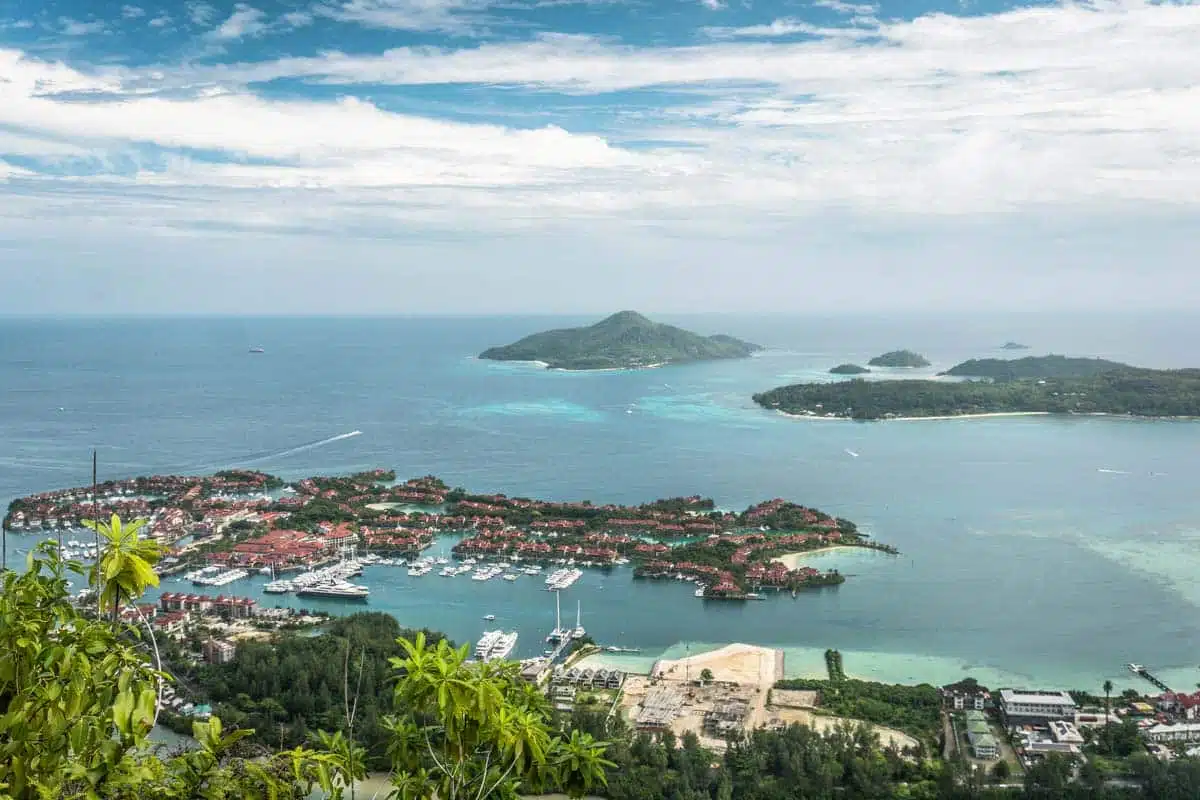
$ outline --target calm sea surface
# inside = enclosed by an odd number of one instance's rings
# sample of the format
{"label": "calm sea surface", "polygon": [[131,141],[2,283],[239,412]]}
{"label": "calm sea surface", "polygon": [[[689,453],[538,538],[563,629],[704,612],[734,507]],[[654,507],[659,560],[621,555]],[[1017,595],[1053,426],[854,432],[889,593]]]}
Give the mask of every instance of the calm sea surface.
{"label": "calm sea surface", "polygon": [[[1002,355],[996,345],[1015,338],[1042,352],[1103,356],[1149,366],[1197,366],[1200,320],[1177,317],[1008,316],[886,319],[712,316],[667,319],[702,332],[726,332],[770,347],[756,359],[636,372],[573,374],[475,361],[471,354],[537,330],[589,320],[562,318],[0,320],[0,499],[89,481],[91,448],[99,448],[102,478],[251,466],[290,478],[386,466],[405,476],[433,473],[469,489],[560,499],[631,502],[702,492],[730,509],[780,495],[846,517],[903,552],[898,558],[866,553],[821,557],[854,577],[836,589],[737,605],[702,603],[686,584],[633,583],[627,570],[589,574],[563,595],[565,617],[581,604],[584,625],[599,641],[643,649],[638,662],[735,640],[785,647],[789,673],[821,669],[824,648],[842,649],[849,673],[886,679],[943,681],[970,673],[986,682],[1098,687],[1106,676],[1128,685],[1127,661],[1144,663],[1183,689],[1200,682],[1200,422],[1029,418],[877,423],[792,420],[756,408],[749,395],[786,382],[821,378],[830,366],[903,346],[925,353],[939,370],[965,358]],[[375,567],[364,578],[374,588],[368,607],[392,612],[403,624],[441,629],[462,642],[479,636],[486,612],[521,633],[518,655],[536,654],[554,615],[552,595],[535,579],[482,583]],[[260,578],[223,589],[259,597]],[[13,536],[10,557],[30,540]],[[355,430],[362,435],[320,443]]]}

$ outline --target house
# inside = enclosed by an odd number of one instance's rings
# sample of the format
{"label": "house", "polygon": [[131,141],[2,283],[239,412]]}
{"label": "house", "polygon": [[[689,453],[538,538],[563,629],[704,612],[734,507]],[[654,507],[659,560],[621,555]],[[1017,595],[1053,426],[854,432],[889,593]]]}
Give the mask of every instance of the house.
{"label": "house", "polygon": [[992,732],[986,716],[982,710],[970,709],[964,715],[968,740],[976,758],[985,759],[994,759],[1000,756],[998,743]]}
{"label": "house", "polygon": [[219,665],[231,662],[234,658],[236,654],[236,644],[231,641],[210,639],[203,646],[203,654],[206,661],[211,664]]}
{"label": "house", "polygon": [[987,689],[971,681],[964,681],[944,686],[938,690],[945,708],[956,710],[976,710],[981,711],[990,706],[992,698]]}
{"label": "house", "polygon": [[1200,723],[1187,723],[1174,725],[1158,724],[1145,730],[1143,734],[1147,741],[1157,743],[1180,742],[1193,742],[1200,741]]}
{"label": "house", "polygon": [[1075,702],[1066,691],[1047,690],[1001,689],[999,706],[1006,724],[1011,727],[1029,724],[1041,725],[1053,720],[1068,720],[1073,722],[1077,709]]}

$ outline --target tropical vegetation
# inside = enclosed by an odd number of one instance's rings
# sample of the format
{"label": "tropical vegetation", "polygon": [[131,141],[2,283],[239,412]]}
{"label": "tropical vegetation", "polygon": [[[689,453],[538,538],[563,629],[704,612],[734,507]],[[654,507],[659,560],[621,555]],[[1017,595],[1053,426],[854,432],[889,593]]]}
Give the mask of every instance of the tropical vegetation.
{"label": "tropical vegetation", "polygon": [[858,364],[848,363],[844,363],[832,367],[829,371],[830,374],[841,375],[857,375],[870,373],[871,370]]}
{"label": "tropical vegetation", "polygon": [[1148,417],[1181,417],[1200,416],[1200,369],[1155,370],[1130,367],[1083,377],[1075,377],[981,381],[904,380],[866,381],[858,379],[831,383],[813,383],[785,386],[754,395],[754,401],[764,407],[800,415],[830,416],[866,420],[894,417],[951,416],[985,413],[1109,414]]}
{"label": "tropical vegetation", "polygon": [[875,357],[868,361],[868,366],[877,367],[908,368],[930,367],[930,362],[922,355],[910,350],[893,350]]}
{"label": "tropical vegetation", "polygon": [[1079,358],[1060,355],[1048,355],[1015,359],[971,359],[960,363],[940,374],[949,376],[985,378],[1001,381],[1024,379],[1089,377],[1119,370],[1135,369],[1123,363],[1097,358]]}
{"label": "tropical vegetation", "polygon": [[557,329],[533,334],[507,346],[489,348],[480,354],[481,359],[508,361],[541,361],[551,368],[577,370],[636,368],[698,361],[747,357],[763,348],[727,335],[702,336],[680,328],[655,322],[633,311],[622,311],[588,327]]}

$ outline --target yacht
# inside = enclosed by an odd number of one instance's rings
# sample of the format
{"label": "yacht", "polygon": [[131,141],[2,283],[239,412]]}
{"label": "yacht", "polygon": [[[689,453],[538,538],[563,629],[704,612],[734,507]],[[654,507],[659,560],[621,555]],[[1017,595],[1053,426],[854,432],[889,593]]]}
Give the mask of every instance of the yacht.
{"label": "yacht", "polygon": [[517,580],[519,576],[516,574],[510,573],[504,575],[503,578],[504,580],[512,582]]}
{"label": "yacht", "polygon": [[284,594],[290,592],[295,588],[291,581],[284,580],[278,580],[267,583],[262,590],[267,593],[276,594]]}
{"label": "yacht", "polygon": [[493,648],[501,635],[503,631],[497,630],[485,632],[476,644],[474,654],[477,659],[486,661]]}
{"label": "yacht", "polygon": [[579,601],[577,601],[577,614],[576,625],[571,632],[571,637],[574,639],[581,639],[586,635],[586,631],[581,622],[581,605]]}
{"label": "yacht", "polygon": [[695,597],[701,598],[705,597],[705,591],[706,587],[702,584],[699,584],[694,592]]}
{"label": "yacht", "polygon": [[484,620],[489,621],[494,621],[496,617],[495,616],[494,614],[488,614],[483,617]]}
{"label": "yacht", "polygon": [[502,633],[494,645],[487,660],[493,660],[504,659],[512,652],[516,645],[519,634],[515,631],[507,633]]}
{"label": "yacht", "polygon": [[367,587],[350,583],[340,580],[330,580],[309,585],[296,590],[296,595],[302,597],[307,596],[359,600],[365,600],[368,596],[370,591]]}

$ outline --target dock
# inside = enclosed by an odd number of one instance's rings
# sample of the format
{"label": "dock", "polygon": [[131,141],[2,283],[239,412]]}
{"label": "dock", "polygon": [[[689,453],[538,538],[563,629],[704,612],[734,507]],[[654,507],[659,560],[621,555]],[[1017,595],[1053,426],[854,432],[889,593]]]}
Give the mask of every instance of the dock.
{"label": "dock", "polygon": [[1166,693],[1173,693],[1170,687],[1151,673],[1143,666],[1131,663],[1127,665],[1130,671],[1146,680],[1157,688]]}

